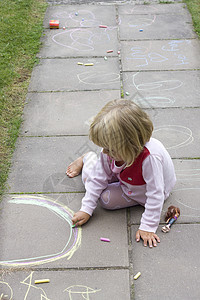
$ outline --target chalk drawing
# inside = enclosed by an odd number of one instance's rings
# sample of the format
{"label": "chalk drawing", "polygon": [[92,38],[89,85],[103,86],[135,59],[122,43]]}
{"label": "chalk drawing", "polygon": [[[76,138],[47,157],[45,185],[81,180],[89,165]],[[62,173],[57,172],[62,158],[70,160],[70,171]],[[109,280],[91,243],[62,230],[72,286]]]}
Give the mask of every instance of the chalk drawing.
{"label": "chalk drawing", "polygon": [[81,228],[77,227],[73,228],[71,227],[72,223],[73,212],[67,207],[46,197],[42,196],[22,195],[14,196],[11,201],[7,201],[11,204],[22,205],[34,205],[38,206],[43,207],[49,210],[65,221],[68,225],[70,229],[70,233],[69,237],[64,237],[67,239],[66,243],[64,247],[60,252],[51,254],[49,255],[45,255],[37,257],[33,257],[21,259],[10,260],[4,261],[0,261],[0,265],[9,266],[13,266],[15,267],[25,265],[25,266],[29,265],[38,265],[46,263],[52,262],[65,257],[69,260],[75,252],[79,247],[81,243]]}
{"label": "chalk drawing", "polygon": [[[191,192],[194,191],[199,194],[200,190],[200,188],[196,188],[192,187],[193,188],[186,188],[174,189],[173,192],[174,193],[181,191],[184,191],[185,197],[185,199],[187,202],[189,198],[192,203],[191,194]],[[198,203],[196,200],[196,203],[193,201],[192,206],[187,203],[185,204],[183,199],[181,200],[180,201],[180,197],[176,197],[176,201],[180,204],[186,207],[187,208],[192,209],[190,210],[200,211],[199,201]],[[186,195],[187,191],[189,193],[188,198]],[[195,206],[196,205],[196,208]]]}
{"label": "chalk drawing", "polygon": [[78,74],[77,75],[78,79],[80,83],[97,85],[104,84],[108,84],[120,82],[120,74],[114,73],[109,73],[105,71],[94,71],[90,72],[85,72]]}
{"label": "chalk drawing", "polygon": [[[7,300],[13,300],[13,291],[9,284],[7,282],[1,281],[0,282],[0,300],[6,299],[2,296],[7,295],[8,295],[9,299],[8,297]],[[9,291],[9,295],[7,291],[5,294],[1,292],[3,291],[1,290],[5,290],[5,288]]]}
{"label": "chalk drawing", "polygon": [[176,101],[173,99],[169,98],[160,96],[156,97],[157,96],[154,96],[150,97],[138,98],[134,99],[134,102],[139,105],[144,105],[146,104],[151,105],[155,107],[156,106],[161,106],[166,107],[166,105],[170,105],[174,103]]}
{"label": "chalk drawing", "polygon": [[157,89],[168,90],[166,91],[176,89],[182,86],[183,84],[183,82],[179,80],[164,80],[152,82],[140,84],[136,84],[136,76],[141,72],[138,72],[134,74],[132,80],[133,84],[137,90],[152,90]]}
{"label": "chalk drawing", "polygon": [[158,53],[154,52],[148,52],[149,50],[148,48],[141,46],[136,46],[131,48],[132,53],[131,54],[130,53],[131,57],[126,57],[127,60],[142,60],[144,61],[143,64],[138,65],[135,67],[141,67],[149,65],[149,62],[153,62],[160,63],[165,61],[169,59]]}
{"label": "chalk drawing", "polygon": [[145,27],[150,26],[155,22],[156,18],[155,14],[153,17],[153,19],[147,18],[142,17],[137,19],[137,25],[136,23],[134,24],[128,24],[129,27],[137,28],[138,27]]}
{"label": "chalk drawing", "polygon": [[[40,286],[34,284],[33,276],[34,272],[35,271],[31,271],[31,273],[22,281],[20,281],[20,284],[27,286],[27,289],[24,296],[21,295],[20,299],[26,300],[35,298],[42,300],[51,300],[47,295],[44,289]],[[69,297],[69,298],[66,299],[72,300],[77,299],[77,295],[80,295],[82,299],[89,300],[90,300],[90,295],[98,292],[102,290],[100,289],[94,289],[84,285],[73,285],[68,287],[62,293],[67,292]],[[0,287],[1,291],[6,290],[6,294],[1,292],[0,299],[1,300],[6,299],[2,296],[8,295],[7,300],[12,300],[14,299],[14,295],[13,291],[11,287],[8,283],[4,281],[0,281]],[[22,287],[17,291],[23,292],[23,291]],[[57,292],[57,298],[58,296],[58,290]],[[48,284],[51,284],[51,280],[50,283]]]}
{"label": "chalk drawing", "polygon": [[165,51],[173,52],[176,51],[180,51],[180,46],[183,46],[184,49],[186,43],[186,45],[189,45],[191,44],[191,41],[189,40],[173,40],[169,42],[166,45],[162,46],[162,50]]}
{"label": "chalk drawing", "polygon": [[90,51],[94,51],[96,41],[99,41],[105,44],[111,40],[110,34],[109,33],[113,30],[107,28],[104,30],[99,31],[101,32],[95,31],[92,30],[94,29],[90,29],[74,28],[76,29],[72,29],[65,31],[57,33],[52,37],[52,41],[58,45],[67,48],[78,51],[82,51],[85,52]]}
{"label": "chalk drawing", "polygon": [[[92,39],[94,36],[93,32],[89,30],[85,30],[78,28],[79,29],[75,28],[77,29],[73,29],[55,34],[52,38],[52,41],[61,46],[64,47],[74,50],[79,51],[89,51],[94,50],[94,46],[92,40]],[[59,40],[61,36],[63,40],[63,35],[65,39],[65,43],[60,41]],[[71,41],[71,42],[68,41],[69,37]]]}
{"label": "chalk drawing", "polygon": [[30,275],[29,275],[21,282],[20,283],[28,286],[28,288],[25,295],[24,300],[26,300],[29,293],[32,287],[32,289],[34,289],[38,290],[41,294],[40,295],[40,299],[43,300],[50,300],[47,296],[44,290],[40,287],[36,286],[32,284],[32,279],[34,271],[33,273],[32,271]]}
{"label": "chalk drawing", "polygon": [[79,23],[80,26],[93,26],[101,24],[101,21],[96,19],[95,14],[88,10],[78,10],[77,13],[78,14],[76,17],[75,13],[77,12],[73,11],[73,12],[69,14],[69,19],[76,23]]}
{"label": "chalk drawing", "polygon": [[[159,127],[154,130],[155,135],[156,139],[158,134],[160,135],[160,139],[159,137],[158,140],[162,140],[163,135],[167,136],[167,140],[166,138],[164,144],[171,142],[169,143],[174,143],[174,145],[168,145],[170,146],[165,145],[166,149],[174,149],[187,146],[192,143],[194,139],[192,133],[192,131],[187,127],[179,125],[164,125]],[[182,139],[184,141],[178,142],[178,140],[180,140]]]}
{"label": "chalk drawing", "polygon": [[64,292],[68,292],[69,296],[69,299],[72,300],[73,300],[73,293],[74,295],[79,294],[81,295],[83,299],[89,300],[90,298],[89,299],[90,294],[93,294],[100,291],[100,289],[96,290],[86,286],[82,285],[75,285],[71,286],[64,290]]}

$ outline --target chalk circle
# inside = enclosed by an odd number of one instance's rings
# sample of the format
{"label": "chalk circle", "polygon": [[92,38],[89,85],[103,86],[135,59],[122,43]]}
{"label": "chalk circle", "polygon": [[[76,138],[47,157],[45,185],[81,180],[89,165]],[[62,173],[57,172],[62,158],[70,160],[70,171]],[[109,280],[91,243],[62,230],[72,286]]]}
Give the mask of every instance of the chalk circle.
{"label": "chalk circle", "polygon": [[[3,299],[12,300],[13,298],[13,291],[9,284],[7,282],[1,281],[0,282],[0,300],[2,299],[3,300]],[[4,294],[5,297],[5,295],[9,296],[7,298],[3,297]]]}
{"label": "chalk circle", "polygon": [[184,126],[178,125],[164,125],[160,127],[159,127],[154,130],[153,135],[155,138],[159,140],[165,145],[166,149],[174,149],[187,146],[192,143],[194,139],[192,135],[192,131],[188,128]]}
{"label": "chalk circle", "polygon": [[136,90],[148,90],[161,89],[162,91],[167,90],[171,90],[176,89],[182,86],[183,84],[183,82],[177,79],[173,80],[163,80],[151,82],[146,83],[142,83],[137,85],[135,81],[137,75],[141,74],[138,72],[134,74],[132,78],[133,85],[138,89]]}
{"label": "chalk circle", "polygon": [[78,74],[77,76],[80,82],[86,84],[91,84],[96,85],[105,84],[103,85],[108,84],[115,83],[120,81],[120,75],[116,73],[110,73],[103,71],[95,71],[97,72],[91,71],[93,72],[86,72]]}
{"label": "chalk circle", "polygon": [[[200,192],[200,188],[195,188],[191,187],[193,188],[186,188],[174,189],[172,193],[175,200],[177,202],[181,205],[182,205],[188,209],[196,211],[200,214],[200,210],[199,201],[194,201],[195,196],[197,199],[197,193],[199,196]],[[184,194],[184,199],[182,199],[183,197]],[[200,215],[199,216],[200,218]]]}
{"label": "chalk circle", "polygon": [[75,252],[79,247],[81,243],[81,228],[79,227],[72,228],[72,222],[71,220],[73,216],[73,211],[67,207],[53,200],[43,196],[20,195],[12,197],[12,200],[7,201],[11,204],[21,205],[34,205],[39,206],[45,208],[49,210],[62,219],[69,225],[70,230],[70,234],[63,249],[57,253],[35,257],[20,259],[10,260],[4,261],[0,261],[0,265],[12,267],[26,266],[37,265],[53,262],[57,260],[65,257],[69,260]]}
{"label": "chalk circle", "polygon": [[150,97],[138,98],[135,100],[136,104],[141,105],[147,105],[156,107],[163,106],[165,107],[167,105],[172,105],[175,101],[176,100],[169,98],[165,97],[161,97],[161,96],[159,97]]}

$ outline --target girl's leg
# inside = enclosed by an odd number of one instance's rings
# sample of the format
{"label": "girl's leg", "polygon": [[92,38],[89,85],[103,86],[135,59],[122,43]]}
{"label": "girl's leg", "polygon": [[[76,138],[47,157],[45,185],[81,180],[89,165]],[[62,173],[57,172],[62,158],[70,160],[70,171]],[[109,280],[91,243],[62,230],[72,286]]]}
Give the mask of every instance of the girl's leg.
{"label": "girl's leg", "polygon": [[102,207],[106,209],[113,210],[138,205],[138,203],[134,200],[130,198],[125,194],[121,188],[121,184],[118,182],[113,182],[115,183],[108,184],[108,186],[102,193],[100,197],[100,203]]}
{"label": "girl's leg", "polygon": [[84,168],[84,174],[86,171],[85,169],[89,168],[88,172],[90,170],[93,165],[94,167],[94,160],[96,163],[97,159],[97,155],[93,152],[88,152],[78,158],[74,161],[67,167],[66,174],[71,178],[72,178],[79,175],[81,172],[83,168],[84,164],[86,164],[86,167]]}

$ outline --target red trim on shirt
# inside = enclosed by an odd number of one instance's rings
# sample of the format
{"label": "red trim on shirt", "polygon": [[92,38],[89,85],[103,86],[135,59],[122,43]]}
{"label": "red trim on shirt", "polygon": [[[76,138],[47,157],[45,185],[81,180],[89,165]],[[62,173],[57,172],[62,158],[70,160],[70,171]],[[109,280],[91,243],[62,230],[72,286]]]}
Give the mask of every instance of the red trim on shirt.
{"label": "red trim on shirt", "polygon": [[143,185],[147,182],[145,182],[142,174],[142,164],[143,162],[150,154],[149,150],[145,147],[144,148],[140,155],[139,155],[131,166],[124,169],[120,172],[120,179],[125,182],[131,185]]}

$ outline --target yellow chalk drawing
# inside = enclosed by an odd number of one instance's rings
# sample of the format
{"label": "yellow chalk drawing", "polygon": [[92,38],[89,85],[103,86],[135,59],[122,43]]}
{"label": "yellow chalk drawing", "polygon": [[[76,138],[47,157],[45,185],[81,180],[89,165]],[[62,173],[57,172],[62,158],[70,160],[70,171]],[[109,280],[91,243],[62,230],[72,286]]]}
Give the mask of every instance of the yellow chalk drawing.
{"label": "yellow chalk drawing", "polygon": [[8,201],[9,203],[19,205],[34,205],[46,208],[52,212],[57,216],[63,219],[68,223],[70,230],[70,237],[64,237],[68,239],[64,247],[60,252],[56,253],[37,257],[33,257],[21,259],[10,260],[4,261],[0,261],[0,265],[8,266],[13,267],[36,265],[53,262],[57,260],[65,257],[69,260],[75,252],[79,247],[81,243],[81,227],[72,228],[72,222],[71,220],[74,214],[72,210],[65,206],[53,200],[46,197],[37,195],[38,196],[30,195],[21,195],[12,197],[12,200]]}
{"label": "yellow chalk drawing", "polygon": [[[13,300],[13,291],[9,284],[7,282],[1,281],[0,280],[0,284],[6,285],[8,288],[10,292],[10,294],[9,298],[6,298],[9,300]],[[6,296],[2,293],[0,296],[0,300],[6,299],[4,297],[4,296]]]}
{"label": "yellow chalk drawing", "polygon": [[69,299],[72,300],[73,300],[73,296],[71,295],[75,294],[79,294],[81,295],[83,299],[89,300],[89,295],[93,293],[95,293],[101,290],[101,289],[96,290],[86,286],[80,285],[75,285],[71,286],[64,290],[65,293],[67,291],[69,294]]}
{"label": "yellow chalk drawing", "polygon": [[24,300],[26,300],[31,288],[33,288],[41,291],[42,293],[40,294],[41,298],[39,299],[44,300],[50,300],[47,296],[44,290],[40,287],[33,285],[32,284],[32,279],[34,271],[33,273],[32,271],[30,275],[29,275],[21,282],[20,283],[28,286],[28,288],[25,295]]}

